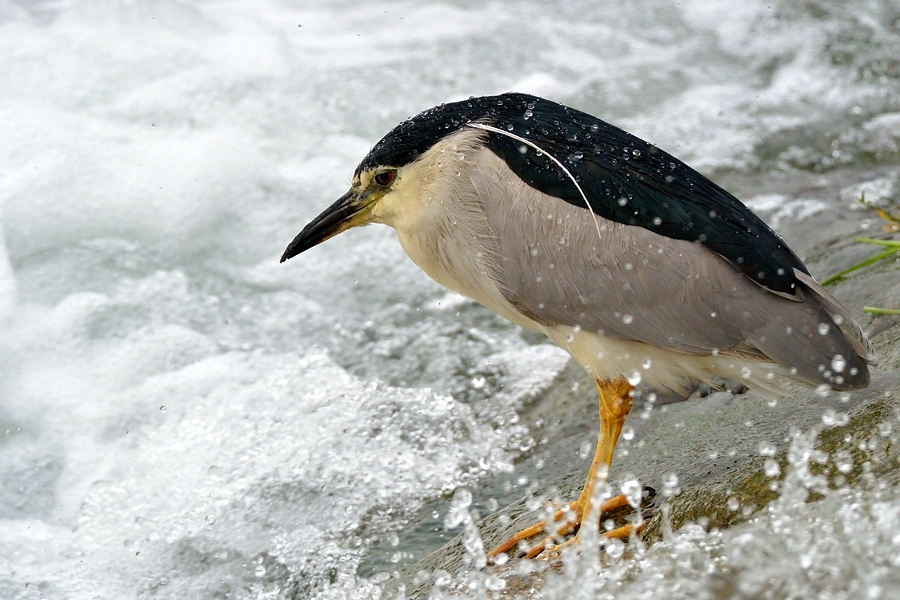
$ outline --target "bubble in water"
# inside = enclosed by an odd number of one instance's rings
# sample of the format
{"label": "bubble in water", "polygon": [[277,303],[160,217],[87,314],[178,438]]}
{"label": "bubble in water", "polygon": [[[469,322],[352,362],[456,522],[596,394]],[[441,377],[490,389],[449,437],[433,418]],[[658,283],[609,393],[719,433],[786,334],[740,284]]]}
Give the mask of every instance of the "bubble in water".
{"label": "bubble in water", "polygon": [[662,219],[659,217],[654,217],[652,221],[654,225],[659,225],[662,223]]}
{"label": "bubble in water", "polygon": [[632,370],[626,377],[629,384],[633,386],[637,386],[642,380],[642,376],[640,372],[636,370]]}
{"label": "bubble in water", "polygon": [[740,372],[742,378],[748,378],[752,375],[752,371],[749,367],[743,366],[745,367],[742,367]]}
{"label": "bubble in water", "polygon": [[818,331],[820,335],[827,335],[830,329],[829,325],[825,323],[822,323],[818,325]]}
{"label": "bubble in water", "polygon": [[831,364],[832,370],[838,373],[842,373],[846,366],[846,361],[842,355],[838,354],[833,357]]}
{"label": "bubble in water", "polygon": [[642,368],[646,370],[650,368],[652,364],[652,362],[650,358],[644,358],[641,364]]}
{"label": "bubble in water", "polygon": [[883,422],[878,425],[878,433],[883,437],[887,437],[891,435],[892,431],[892,424],[889,422]]}
{"label": "bubble in water", "polygon": [[478,376],[472,379],[472,385],[475,389],[479,389],[483,388],[486,382],[486,378],[482,376]]}
{"label": "bubble in water", "polygon": [[525,120],[527,120],[534,115],[532,110],[526,110],[523,115]]}
{"label": "bubble in water", "polygon": [[726,506],[730,512],[735,512],[740,509],[740,503],[737,498],[732,496],[728,498],[726,502]]}
{"label": "bubble in water", "polygon": [[633,440],[635,433],[634,429],[630,426],[625,426],[622,430],[621,435],[623,439],[628,440]]}
{"label": "bubble in water", "polygon": [[213,525],[216,521],[216,518],[212,515],[207,515],[205,518],[205,522],[209,525]]}
{"label": "bubble in water", "polygon": [[777,461],[769,457],[764,463],[764,472],[766,476],[771,478],[776,477],[781,473],[781,468]]}
{"label": "bubble in water", "polygon": [[627,325],[632,323],[633,321],[633,316],[629,314],[624,314],[622,318],[623,323]]}
{"label": "bubble in water", "polygon": [[829,384],[821,384],[815,388],[815,395],[819,397],[827,397],[830,393],[831,390]]}
{"label": "bubble in water", "polygon": [[164,412],[167,411],[167,407],[165,405],[161,405],[159,408],[159,410]]}
{"label": "bubble in water", "polygon": [[266,568],[264,565],[260,564],[261,565],[257,565],[254,571],[255,576],[259,578],[263,577],[266,573]]}

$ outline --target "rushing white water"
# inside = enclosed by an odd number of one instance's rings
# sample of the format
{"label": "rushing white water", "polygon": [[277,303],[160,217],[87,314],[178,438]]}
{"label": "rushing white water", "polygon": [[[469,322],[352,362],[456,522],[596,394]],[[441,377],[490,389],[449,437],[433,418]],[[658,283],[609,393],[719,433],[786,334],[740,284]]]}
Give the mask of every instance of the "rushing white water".
{"label": "rushing white water", "polygon": [[[277,258],[302,225],[344,191],[353,167],[378,138],[401,119],[443,101],[511,90],[547,95],[627,127],[708,172],[778,173],[881,160],[898,152],[900,9],[892,2],[693,1],[480,3],[116,0],[0,0],[0,549],[0,598],[247,598],[380,595],[377,580],[356,575],[372,544],[389,543],[406,518],[426,502],[492,473],[506,472],[530,442],[514,411],[523,399],[547,386],[567,358],[468,301],[448,294],[411,265],[386,227],[352,231],[281,266]],[[665,572],[663,550],[647,553],[646,590],[662,571],[674,578],[670,596],[715,595],[714,573],[720,552],[751,576],[767,568],[759,550],[737,538],[691,530],[675,553],[696,567]],[[791,209],[759,191],[758,209],[776,210],[779,227],[832,206],[806,203]],[[896,498],[885,493],[883,519],[882,528],[900,526]],[[807,509],[839,522],[839,502]],[[806,514],[783,512],[802,531]],[[897,552],[889,539],[873,551]],[[568,595],[565,581],[547,592]]]}

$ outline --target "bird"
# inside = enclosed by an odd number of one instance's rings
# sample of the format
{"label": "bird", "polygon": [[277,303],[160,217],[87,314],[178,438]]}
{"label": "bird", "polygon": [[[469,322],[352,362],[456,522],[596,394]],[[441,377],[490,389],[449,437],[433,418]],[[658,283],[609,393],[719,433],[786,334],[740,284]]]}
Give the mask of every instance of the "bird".
{"label": "bird", "polygon": [[[638,386],[687,394],[698,381],[717,386],[736,380],[765,396],[782,396],[796,383],[829,391],[866,388],[876,357],[868,338],[844,306],[816,281],[801,260],[769,226],[729,192],[662,149],[592,115],[538,96],[512,92],[442,104],[401,122],[376,143],[355,169],[350,189],[302,229],[282,254],[281,263],[348,229],[376,222],[395,228],[400,245],[412,261],[440,285],[472,299],[515,324],[545,334],[593,377],[598,391],[600,428],[594,457],[580,495],[553,516],[517,533],[489,553],[492,558],[512,550],[529,558],[580,540],[582,521],[598,514],[597,483],[607,479],[619,435]],[[629,525],[604,535],[623,538],[638,533]],[[599,513],[623,504],[622,495],[599,505]],[[547,536],[532,547],[526,541],[544,532]],[[576,535],[564,544],[553,544],[574,531]]]}

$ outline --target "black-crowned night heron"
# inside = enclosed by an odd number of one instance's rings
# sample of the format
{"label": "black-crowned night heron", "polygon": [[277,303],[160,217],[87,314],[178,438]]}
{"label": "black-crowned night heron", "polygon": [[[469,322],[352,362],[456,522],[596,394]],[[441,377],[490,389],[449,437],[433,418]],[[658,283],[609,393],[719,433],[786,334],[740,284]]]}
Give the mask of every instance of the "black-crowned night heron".
{"label": "black-crowned night heron", "polygon": [[[473,299],[516,324],[543,333],[580,363],[595,379],[600,398],[600,432],[594,460],[580,497],[554,519],[565,519],[558,535],[575,530],[591,511],[592,496],[598,477],[605,478],[638,381],[657,389],[683,391],[694,381],[738,380],[765,394],[783,394],[789,381],[844,390],[866,387],[874,355],[867,338],[843,306],[815,281],[801,261],[766,224],[729,193],[666,152],[591,115],[534,96],[512,93],[440,105],[401,123],[381,139],[356,168],[350,190],[303,229],[287,247],[282,262],[351,227],[377,222],[392,226],[408,256],[439,284]],[[519,533],[492,553],[505,552],[544,529],[544,521]],[[526,554],[535,555],[546,546],[546,539]]]}

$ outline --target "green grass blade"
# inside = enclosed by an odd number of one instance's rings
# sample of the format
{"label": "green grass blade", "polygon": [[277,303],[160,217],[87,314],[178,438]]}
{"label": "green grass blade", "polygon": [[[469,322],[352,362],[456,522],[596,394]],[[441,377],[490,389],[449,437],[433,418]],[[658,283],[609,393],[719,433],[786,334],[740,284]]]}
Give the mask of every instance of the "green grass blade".
{"label": "green grass blade", "polygon": [[892,248],[845,269],[823,281],[821,285],[826,286],[838,281],[848,274],[859,269],[867,266],[900,252],[900,245]]}
{"label": "green grass blade", "polygon": [[871,244],[880,245],[890,247],[896,247],[900,248],[900,241],[886,240],[882,240],[870,238],[852,238],[856,241],[864,243]]}
{"label": "green grass blade", "polygon": [[878,315],[900,315],[900,310],[892,309],[886,309],[874,307],[869,307],[867,306],[863,308],[863,312],[866,313]]}

